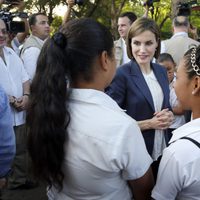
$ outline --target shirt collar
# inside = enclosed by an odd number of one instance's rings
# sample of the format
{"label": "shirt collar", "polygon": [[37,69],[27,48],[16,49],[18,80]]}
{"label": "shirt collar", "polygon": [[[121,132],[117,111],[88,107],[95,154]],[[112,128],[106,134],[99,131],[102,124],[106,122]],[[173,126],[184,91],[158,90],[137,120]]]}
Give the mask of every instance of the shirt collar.
{"label": "shirt collar", "polygon": [[177,32],[179,33],[175,33],[172,37],[173,38],[177,36],[181,36],[188,37],[188,33],[184,32]]}
{"label": "shirt collar", "polygon": [[69,99],[74,100],[76,100],[87,103],[98,104],[102,106],[108,107],[108,108],[124,112],[112,98],[106,94],[104,92],[92,89],[72,89]]}
{"label": "shirt collar", "polygon": [[36,36],[32,35],[39,43],[43,45],[44,43],[47,39],[43,40]]}
{"label": "shirt collar", "polygon": [[12,49],[8,47],[4,46],[3,48],[3,52],[6,54],[12,54]]}
{"label": "shirt collar", "polygon": [[181,138],[182,137],[188,136],[192,134],[200,131],[200,118],[198,118],[196,119],[191,121],[178,128],[174,131],[173,130],[173,135],[170,141],[168,142],[171,143]]}

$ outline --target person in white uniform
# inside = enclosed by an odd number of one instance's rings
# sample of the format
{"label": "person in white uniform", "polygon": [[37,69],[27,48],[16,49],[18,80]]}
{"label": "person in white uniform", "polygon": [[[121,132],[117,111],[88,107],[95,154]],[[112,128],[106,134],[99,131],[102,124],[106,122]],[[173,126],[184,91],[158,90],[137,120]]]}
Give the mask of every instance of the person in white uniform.
{"label": "person in white uniform", "polygon": [[182,126],[174,131],[170,143],[169,147],[165,149],[163,155],[159,168],[157,183],[152,192],[152,197],[157,200],[196,200],[200,199],[200,173],[199,169],[200,163],[200,46],[188,50],[178,66],[177,77],[174,87],[178,98],[183,108],[192,110],[192,121]]}
{"label": "person in white uniform", "polygon": [[133,195],[135,199],[142,200],[149,199],[153,185],[153,175],[150,167],[152,160],[147,152],[143,138],[139,128],[135,120],[131,118],[108,96],[103,91],[110,83],[115,73],[116,67],[116,62],[114,56],[114,45],[111,34],[105,26],[91,19],[83,18],[69,21],[55,34],[44,45],[39,58],[35,77],[31,85],[31,89],[30,104],[27,117],[27,121],[29,132],[29,151],[33,162],[33,166],[36,176],[49,183],[48,194],[48,200],[90,200],[94,199],[105,200],[131,200]]}

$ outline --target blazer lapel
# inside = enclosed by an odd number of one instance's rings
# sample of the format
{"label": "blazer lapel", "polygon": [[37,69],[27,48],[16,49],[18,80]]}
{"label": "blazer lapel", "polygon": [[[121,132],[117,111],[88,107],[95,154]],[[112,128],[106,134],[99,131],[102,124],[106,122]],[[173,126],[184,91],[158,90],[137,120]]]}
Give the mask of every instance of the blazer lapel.
{"label": "blazer lapel", "polygon": [[147,101],[150,105],[154,112],[155,110],[154,105],[151,93],[148,86],[146,82],[138,65],[132,61],[130,63],[130,72],[132,73],[130,73],[132,77],[132,79],[143,95]]}

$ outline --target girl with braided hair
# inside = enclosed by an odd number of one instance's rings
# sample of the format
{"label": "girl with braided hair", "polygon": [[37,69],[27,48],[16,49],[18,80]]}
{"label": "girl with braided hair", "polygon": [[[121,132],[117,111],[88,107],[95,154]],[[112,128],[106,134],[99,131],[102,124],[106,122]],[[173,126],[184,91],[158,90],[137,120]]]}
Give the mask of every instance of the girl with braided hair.
{"label": "girl with braided hair", "polygon": [[139,128],[137,124],[133,119],[126,115],[112,99],[104,93],[104,89],[109,85],[115,73],[116,63],[114,56],[113,40],[109,31],[101,24],[91,19],[84,18],[69,21],[51,38],[44,44],[37,65],[36,73],[31,86],[31,91],[30,102],[27,116],[27,120],[29,135],[28,145],[31,158],[33,162],[33,168],[36,176],[48,183],[48,196],[49,200],[131,200],[132,196],[131,190],[133,187],[133,194],[135,199],[142,200],[149,199],[153,183],[152,173],[150,167],[152,162],[151,158],[148,154]]}
{"label": "girl with braided hair", "polygon": [[177,73],[177,77],[176,81],[174,85],[175,91],[179,101],[185,110],[192,109],[192,120],[186,124],[173,131],[173,135],[169,143],[170,143],[169,147],[164,150],[163,156],[159,167],[157,183],[152,193],[152,198],[160,200],[172,200],[176,199],[181,200],[189,199],[191,200],[200,198],[200,173],[199,169],[200,161],[200,45],[187,51],[183,58],[180,62]]}

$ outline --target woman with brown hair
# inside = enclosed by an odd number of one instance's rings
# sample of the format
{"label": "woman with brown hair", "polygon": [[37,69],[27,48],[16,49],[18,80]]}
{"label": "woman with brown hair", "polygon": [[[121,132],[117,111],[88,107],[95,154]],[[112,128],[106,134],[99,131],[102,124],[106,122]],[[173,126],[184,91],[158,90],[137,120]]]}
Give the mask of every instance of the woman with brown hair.
{"label": "woman with brown hair", "polygon": [[128,56],[131,60],[130,62],[123,65],[117,71],[116,75],[107,90],[107,92],[118,104],[122,109],[126,110],[127,114],[136,120],[142,132],[148,152],[152,157],[154,161],[155,167],[153,166],[155,177],[157,172],[158,163],[157,161],[162,154],[163,149],[166,147],[169,140],[168,135],[166,130],[173,120],[173,115],[170,110],[169,97],[169,87],[166,70],[158,64],[152,63],[153,57],[157,58],[160,51],[160,31],[156,23],[152,19],[146,18],[138,18],[131,26],[129,30],[126,43],[127,43],[127,48]]}

